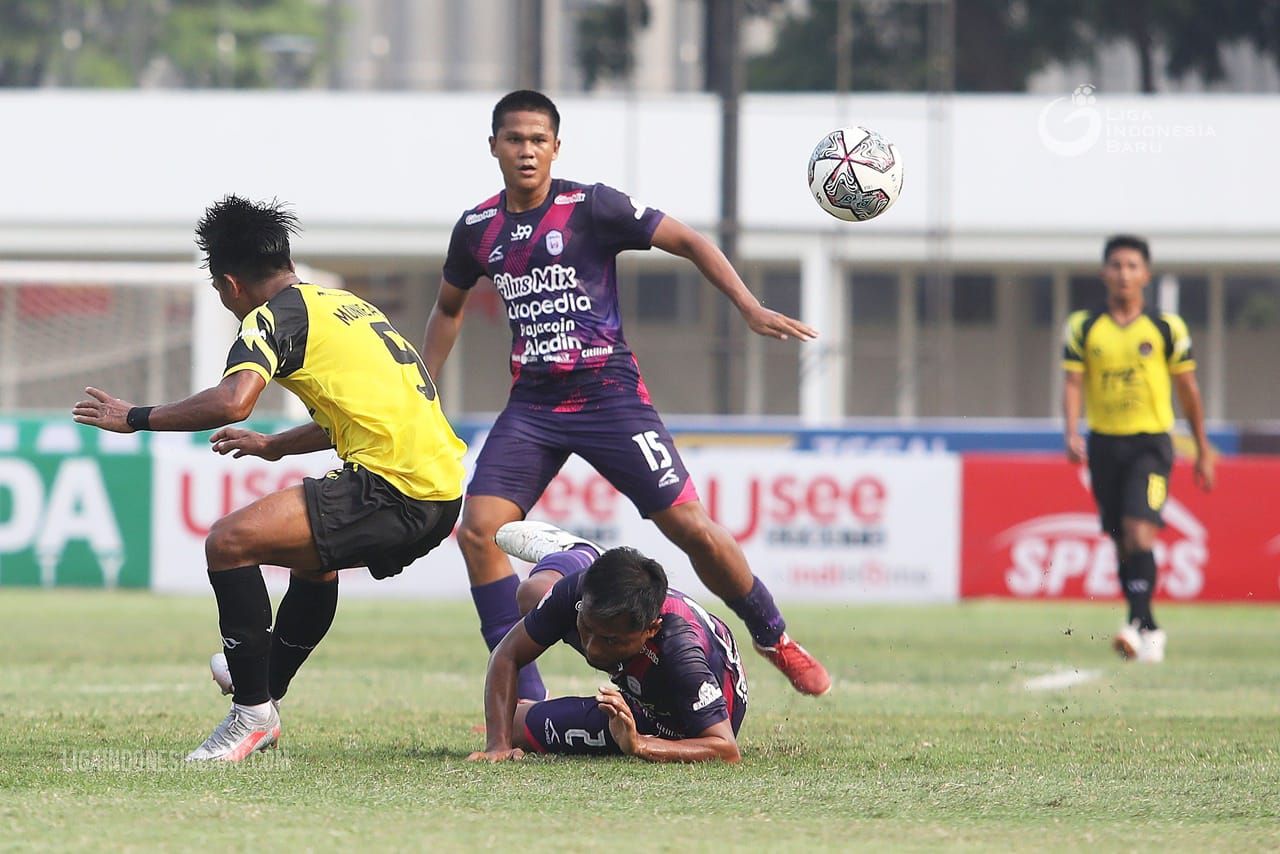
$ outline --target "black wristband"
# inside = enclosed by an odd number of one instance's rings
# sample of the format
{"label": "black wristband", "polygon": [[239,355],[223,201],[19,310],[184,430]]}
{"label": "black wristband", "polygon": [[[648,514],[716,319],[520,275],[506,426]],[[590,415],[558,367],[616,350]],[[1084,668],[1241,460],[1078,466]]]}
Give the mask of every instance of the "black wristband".
{"label": "black wristband", "polygon": [[137,431],[150,429],[150,415],[155,406],[135,406],[130,409],[127,414],[126,419],[128,426],[134,430]]}

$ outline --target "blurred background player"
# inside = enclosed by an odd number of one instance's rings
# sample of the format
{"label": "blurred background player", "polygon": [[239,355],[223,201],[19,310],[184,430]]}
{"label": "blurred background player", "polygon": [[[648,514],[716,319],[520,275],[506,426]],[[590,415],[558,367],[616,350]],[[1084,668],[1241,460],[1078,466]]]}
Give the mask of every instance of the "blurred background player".
{"label": "blurred background player", "polygon": [[[635,359],[624,338],[617,297],[616,255],[623,250],[656,247],[688,260],[738,308],[752,332],[780,339],[811,340],[817,333],[806,324],[761,306],[717,247],[688,226],[603,184],[587,185],[551,177],[551,165],[559,153],[559,113],[551,100],[537,91],[519,90],[502,97],[493,110],[490,148],[503,176],[505,190],[463,214],[454,227],[436,304],[427,323],[423,353],[430,373],[438,375],[457,338],[469,292],[480,277],[491,277],[503,299],[513,335],[511,369],[514,379],[507,405],[493,425],[475,466],[458,532],[484,637],[491,650],[519,618],[515,597],[518,579],[493,537],[503,524],[524,518],[571,453],[583,457],[686,554],[702,582],[745,621],[757,649],[786,674],[797,691],[817,696],[830,689],[826,668],[786,634],[785,623],[767,588],[752,572],[737,541],[707,515],[667,429],[652,404]],[[520,697],[539,700],[547,694],[536,669],[531,667],[520,675]]]}
{"label": "blurred background player", "polygon": [[[213,451],[273,459],[335,447],[343,468],[264,497],[214,523],[205,542],[208,574],[217,599],[220,629],[234,700],[228,716],[187,759],[237,761],[275,744],[281,732],[277,705],[295,673],[328,630],[336,613],[339,568],[367,566],[376,579],[394,575],[448,537],[460,511],[465,447],[443,416],[434,386],[416,352],[392,327],[380,310],[345,290],[322,289],[299,281],[290,256],[290,234],[297,234],[297,217],[277,203],[254,203],[231,195],[207,209],[195,232],[221,302],[242,322],[221,383],[174,404],[138,407],[91,387],[73,411],[75,421],[126,434],[138,430],[195,431],[216,428],[248,418],[267,383],[274,379],[304,402],[315,421],[272,436],[229,427],[212,434]],[[270,601],[260,568],[263,563],[290,568],[290,585],[278,608],[273,633]]]}
{"label": "blurred background player", "polygon": [[[514,556],[536,564],[520,593],[523,616],[491,655],[485,687],[486,750],[471,753],[470,760],[501,761],[520,758],[527,752],[598,755],[624,754],[656,762],[739,761],[736,737],[747,708],[747,682],[732,635],[726,625],[688,597],[668,587],[665,573],[659,563],[625,546],[607,551],[546,523],[525,521],[505,524],[497,534],[497,545]],[[517,702],[517,673],[559,640],[571,645],[594,667],[607,673],[614,684],[603,686],[594,697],[564,697],[538,702]]]}
{"label": "blurred background player", "polygon": [[[1105,242],[1102,277],[1106,290],[1106,307],[1071,313],[1065,334],[1063,407],[1066,454],[1071,463],[1087,462],[1103,529],[1115,542],[1119,579],[1128,604],[1128,620],[1114,638],[1114,648],[1126,659],[1153,662],[1163,661],[1166,637],[1154,620],[1151,604],[1156,586],[1157,569],[1153,552],[1173,461],[1171,385],[1195,440],[1195,482],[1207,491],[1213,485],[1213,468],[1188,328],[1180,316],[1147,309],[1143,292],[1151,277],[1149,247],[1144,239],[1119,234]],[[1089,430],[1087,441],[1078,433],[1082,398]]]}

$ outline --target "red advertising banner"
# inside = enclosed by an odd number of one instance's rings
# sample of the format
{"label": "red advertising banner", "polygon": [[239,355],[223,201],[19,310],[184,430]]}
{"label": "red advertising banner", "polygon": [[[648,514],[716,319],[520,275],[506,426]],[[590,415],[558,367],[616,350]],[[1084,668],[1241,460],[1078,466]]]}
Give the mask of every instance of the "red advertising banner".
{"label": "red advertising banner", "polygon": [[[968,455],[963,458],[961,597],[983,597],[1091,599],[1120,597],[1114,546],[1101,531],[1086,471],[1054,455]],[[1208,494],[1194,486],[1191,466],[1182,461],[1175,465],[1163,514],[1165,524],[1154,552],[1159,570],[1157,597],[1175,601],[1280,601],[1280,458],[1241,457],[1219,459],[1215,489]]]}

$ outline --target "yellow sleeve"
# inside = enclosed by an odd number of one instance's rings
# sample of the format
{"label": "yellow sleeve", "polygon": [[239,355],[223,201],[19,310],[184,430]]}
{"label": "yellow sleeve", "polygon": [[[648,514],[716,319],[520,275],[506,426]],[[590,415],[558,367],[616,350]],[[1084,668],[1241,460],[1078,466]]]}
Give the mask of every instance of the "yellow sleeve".
{"label": "yellow sleeve", "polygon": [[1088,314],[1088,311],[1076,311],[1069,316],[1064,333],[1063,368],[1068,371],[1081,372],[1085,371],[1084,356],[1084,339],[1083,327]]}
{"label": "yellow sleeve", "polygon": [[1193,356],[1192,343],[1188,328],[1184,320],[1179,315],[1166,313],[1162,317],[1169,326],[1172,340],[1172,348],[1168,360],[1170,374],[1175,375],[1195,370],[1196,364]]}
{"label": "yellow sleeve", "polygon": [[269,307],[265,304],[251,311],[243,320],[237,337],[229,352],[224,377],[243,370],[253,370],[269,383],[279,367],[280,360],[274,326],[274,318]]}

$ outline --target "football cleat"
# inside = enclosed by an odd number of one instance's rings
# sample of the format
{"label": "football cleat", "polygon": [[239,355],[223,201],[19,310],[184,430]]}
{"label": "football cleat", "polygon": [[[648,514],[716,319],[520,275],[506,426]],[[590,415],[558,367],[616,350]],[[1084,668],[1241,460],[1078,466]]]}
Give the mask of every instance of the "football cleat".
{"label": "football cleat", "polygon": [[225,654],[219,651],[211,657],[209,665],[213,681],[216,683],[223,695],[230,695],[234,693],[234,687]]}
{"label": "football cleat", "polygon": [[203,743],[186,757],[186,761],[214,761],[239,762],[256,751],[264,751],[275,746],[279,740],[281,732],[280,718],[274,705],[264,704],[265,710],[261,707],[248,707],[233,703],[230,712]]}
{"label": "football cleat", "polygon": [[[209,664],[212,677],[223,695],[234,695],[234,686],[225,654],[220,652],[212,655]],[[281,700],[276,698],[271,698],[271,703],[278,710]]]}
{"label": "football cleat", "polygon": [[803,694],[814,696],[822,696],[830,690],[832,682],[827,670],[815,657],[793,640],[784,632],[775,645],[768,647],[753,643],[755,650],[768,660],[788,678],[794,689]]}
{"label": "football cleat", "polygon": [[1125,660],[1135,660],[1139,658],[1142,646],[1142,640],[1137,627],[1131,624],[1125,624],[1117,633],[1113,639],[1112,644],[1113,649]]}
{"label": "football cleat", "polygon": [[580,545],[586,546],[595,551],[598,557],[605,550],[593,542],[570,533],[548,523],[537,521],[524,520],[507,523],[500,527],[495,536],[495,542],[505,553],[530,563],[537,563],[548,555],[569,550]]}
{"label": "football cleat", "polygon": [[1165,632],[1158,629],[1140,631],[1141,645],[1138,652],[1138,661],[1146,663],[1158,663],[1163,662],[1165,654],[1166,636]]}

